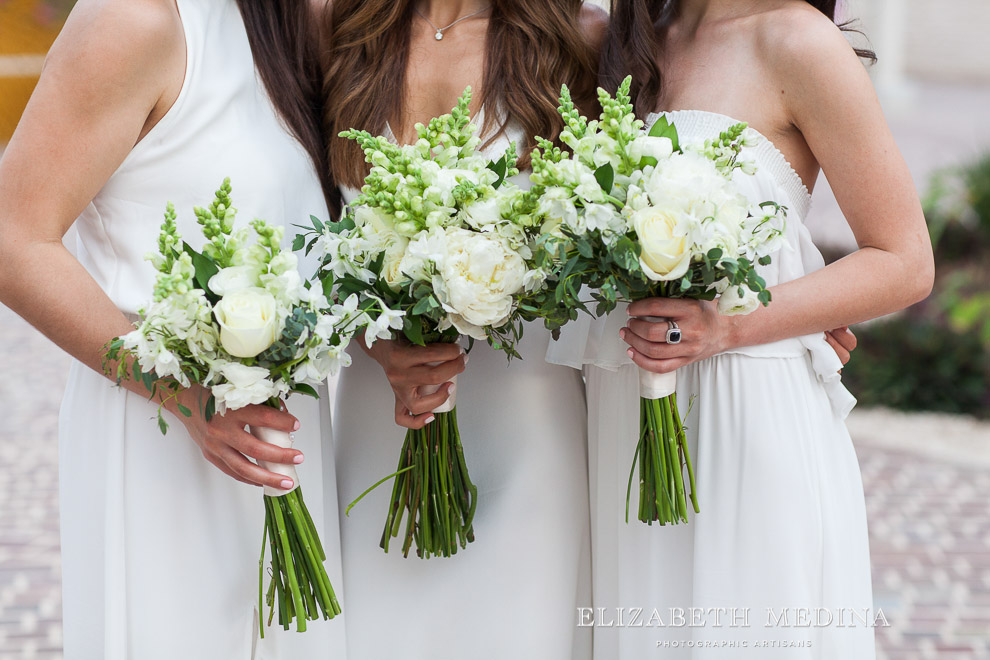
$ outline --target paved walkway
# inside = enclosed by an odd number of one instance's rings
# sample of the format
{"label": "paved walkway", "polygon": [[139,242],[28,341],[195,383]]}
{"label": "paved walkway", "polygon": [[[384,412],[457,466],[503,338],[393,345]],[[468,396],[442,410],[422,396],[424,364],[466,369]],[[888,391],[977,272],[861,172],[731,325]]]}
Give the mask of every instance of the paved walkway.
{"label": "paved walkway", "polygon": [[[908,415],[879,411],[859,411],[849,421],[857,445],[866,488],[872,544],[875,600],[892,626],[879,631],[880,660],[990,660],[990,436],[990,426],[952,417]],[[60,568],[58,530],[56,425],[58,405],[69,359],[5,307],[0,306],[0,396],[8,421],[0,427],[0,659],[61,658]]]}

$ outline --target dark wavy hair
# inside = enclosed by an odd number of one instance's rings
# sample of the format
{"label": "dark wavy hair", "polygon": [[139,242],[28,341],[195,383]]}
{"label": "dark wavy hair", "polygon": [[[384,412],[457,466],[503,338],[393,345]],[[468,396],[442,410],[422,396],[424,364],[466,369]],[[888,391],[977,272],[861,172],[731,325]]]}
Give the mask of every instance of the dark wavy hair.
{"label": "dark wavy hair", "polygon": [[[557,111],[561,84],[567,83],[580,107],[594,108],[597,58],[580,27],[581,0],[493,0],[486,37],[484,77],[479,102],[502,108],[509,116],[486,112],[481,135],[497,135],[510,120],[520,123],[530,143],[519,145],[521,167],[526,165],[536,135],[554,139],[564,127]],[[328,153],[329,165],[341,183],[359,188],[368,170],[360,149],[353,141],[336,137],[340,131],[355,128],[381,135],[388,121],[402,115],[410,38],[409,26],[415,17],[413,0],[334,0],[325,26],[329,50],[324,54],[327,68],[324,90],[326,131],[330,138]]]}
{"label": "dark wavy hair", "polygon": [[[608,35],[603,46],[599,75],[600,83],[605,89],[614,90],[627,75],[633,75],[632,95],[637,112],[644,115],[655,110],[660,97],[663,79],[656,55],[662,44],[662,30],[678,12],[679,0],[611,0],[611,13]],[[835,23],[836,0],[806,0]],[[872,50],[853,48],[858,56],[875,63],[877,58]],[[842,31],[859,32],[848,21],[837,25]]]}
{"label": "dark wavy hair", "polygon": [[242,15],[256,68],[275,108],[293,136],[303,147],[313,162],[332,216],[336,218],[341,204],[340,195],[328,164],[326,148],[327,141],[322,121],[323,113],[323,73],[320,60],[318,27],[314,21],[310,0],[236,0]]}

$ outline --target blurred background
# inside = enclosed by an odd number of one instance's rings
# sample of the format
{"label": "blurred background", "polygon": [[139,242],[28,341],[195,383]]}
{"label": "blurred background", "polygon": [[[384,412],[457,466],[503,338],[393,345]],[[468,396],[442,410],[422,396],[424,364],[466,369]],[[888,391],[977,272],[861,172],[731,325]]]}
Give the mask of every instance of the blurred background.
{"label": "blurred background", "polygon": [[[876,50],[880,60],[870,70],[895,137],[909,165],[922,198],[937,255],[937,282],[931,298],[902,313],[854,328],[861,343],[842,376],[861,403],[848,420],[863,471],[870,525],[876,607],[882,608],[891,626],[877,630],[880,660],[990,660],[990,38],[990,3],[985,0],[850,0],[839,7],[844,18],[856,18],[866,37],[849,37]],[[0,658],[61,658],[60,579],[57,488],[57,415],[69,358],[7,309],[0,305],[0,399],[8,422],[0,427]],[[0,0],[0,154],[10,137],[40,73],[46,53],[74,2],[70,0]],[[809,227],[829,261],[840,258],[857,247],[824,177],[817,183]],[[19,386],[14,374],[32,373],[31,387]]]}

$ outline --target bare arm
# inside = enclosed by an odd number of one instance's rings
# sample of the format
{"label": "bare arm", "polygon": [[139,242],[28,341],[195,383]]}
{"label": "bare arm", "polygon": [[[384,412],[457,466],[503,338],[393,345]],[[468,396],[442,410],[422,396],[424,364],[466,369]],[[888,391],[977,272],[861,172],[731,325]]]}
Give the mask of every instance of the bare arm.
{"label": "bare arm", "polygon": [[[43,74],[0,165],[0,299],[84,365],[101,372],[103,348],[110,339],[131,330],[130,323],[76,259],[64,248],[61,238],[133,148],[170,107],[180,89],[185,67],[185,44],[180,18],[171,0],[85,0],[77,5],[50,53]],[[255,440],[242,429],[247,422],[291,430],[297,421],[282,412],[247,409],[207,423],[199,413],[188,419],[180,417],[206,457],[226,473],[242,481],[278,486],[281,478],[247,461],[240,451],[275,462],[293,463],[300,452],[276,449]],[[190,409],[199,412],[202,390],[190,389],[180,395]],[[149,396],[140,383],[125,380],[121,385],[143,396]],[[165,406],[174,414],[175,400]]]}
{"label": "bare arm", "polygon": [[771,342],[846,326],[894,312],[928,296],[935,276],[932,251],[917,193],[908,170],[887,125],[867,73],[835,26],[817,24],[808,32],[785,38],[771,67],[781,86],[788,112],[828,178],[860,247],[855,253],[816,272],[772,288],[773,303],[747,316],[720,317],[709,303],[652,299],[629,306],[630,315],[674,317],[685,329],[685,347],[661,344],[665,324],[658,327],[633,319],[624,335],[635,361],[650,370],[667,371],[731,348]]}

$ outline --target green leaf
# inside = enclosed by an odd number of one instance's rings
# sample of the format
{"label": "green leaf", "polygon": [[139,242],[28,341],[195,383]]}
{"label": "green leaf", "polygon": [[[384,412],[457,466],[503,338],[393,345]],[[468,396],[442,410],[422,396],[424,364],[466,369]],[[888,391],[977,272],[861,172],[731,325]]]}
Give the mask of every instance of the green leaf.
{"label": "green leaf", "polygon": [[184,416],[188,418],[192,416],[191,410],[187,407],[177,402],[177,407],[179,412]]}
{"label": "green leaf", "polygon": [[200,253],[194,250],[189,244],[184,242],[183,245],[183,250],[191,256],[195,272],[195,280],[197,285],[206,292],[212,294],[212,292],[209,287],[209,280],[220,270],[212,260]]}
{"label": "green leaf", "polygon": [[157,419],[159,428],[163,436],[167,434],[168,426],[164,418],[160,411]]}
{"label": "green leaf", "polygon": [[313,225],[317,232],[322,233],[324,229],[324,223],[318,218],[314,215],[310,215],[310,220],[312,221]]}
{"label": "green leaf", "polygon": [[765,266],[770,264],[771,262],[771,256],[767,255],[760,257],[758,261],[759,264]]}
{"label": "green leaf", "polygon": [[424,314],[434,307],[431,303],[433,298],[428,296],[420,299],[413,307],[411,311],[412,315],[416,316]]}
{"label": "green leaf", "polygon": [[768,290],[763,290],[758,293],[758,298],[761,303],[765,306],[769,304],[771,300],[771,292]]}
{"label": "green leaf", "polygon": [[498,175],[498,179],[492,186],[497,189],[504,181],[507,169],[507,163],[506,158],[504,155],[497,161],[490,161],[487,167]]}
{"label": "green leaf", "polygon": [[211,394],[207,402],[204,414],[205,419],[208,423],[216,413],[215,406],[216,408],[216,401],[215,397]]}
{"label": "green leaf", "polygon": [[406,337],[413,343],[421,346],[425,346],[422,331],[422,324],[421,319],[417,317],[405,316],[403,322],[403,331]]}
{"label": "green leaf", "polygon": [[318,399],[319,395],[315,389],[309,385],[305,384],[298,384],[290,391],[297,393],[303,394]]}
{"label": "green leaf", "polygon": [[595,172],[595,178],[605,193],[610,194],[613,186],[615,173],[613,167],[609,162],[599,167]]}
{"label": "green leaf", "polygon": [[292,251],[298,251],[302,249],[305,245],[306,241],[306,237],[301,234],[297,234],[294,238],[292,246]]}
{"label": "green leaf", "polygon": [[669,122],[666,116],[661,116],[650,129],[649,134],[652,137],[665,137],[670,139],[672,143],[672,147],[675,152],[680,151],[679,142],[679,138],[677,130],[675,126]]}

